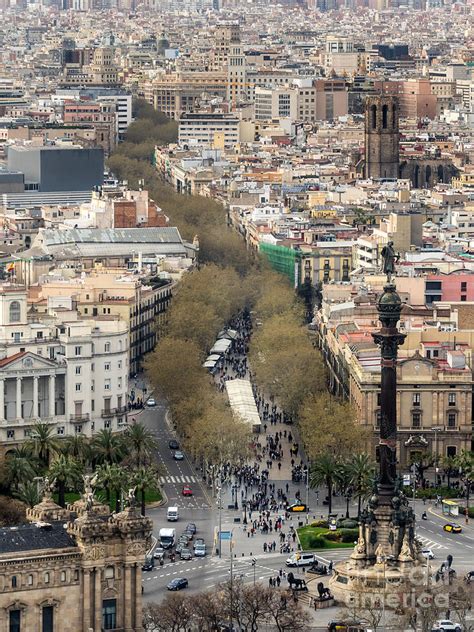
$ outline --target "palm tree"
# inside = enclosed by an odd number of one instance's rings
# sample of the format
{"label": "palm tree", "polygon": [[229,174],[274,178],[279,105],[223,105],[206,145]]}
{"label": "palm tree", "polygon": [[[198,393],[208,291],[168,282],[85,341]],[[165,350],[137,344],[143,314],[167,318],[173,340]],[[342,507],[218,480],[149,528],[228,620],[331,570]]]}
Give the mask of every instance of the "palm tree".
{"label": "palm tree", "polygon": [[158,487],[158,472],[155,468],[145,467],[140,467],[132,473],[132,485],[136,486],[137,492],[140,492],[141,512],[144,517],[145,515],[146,508],[145,503],[146,490],[156,491]]}
{"label": "palm tree", "polygon": [[[449,489],[451,482],[451,477],[456,473],[458,468],[456,462],[456,457],[451,456],[447,456],[442,458],[442,464],[443,470],[447,478],[447,485]],[[435,482],[438,484],[438,481]]]}
{"label": "palm tree", "polygon": [[125,469],[116,463],[106,463],[100,467],[98,471],[98,476],[99,482],[103,487],[105,489],[107,502],[110,503],[111,494],[112,490],[115,494],[115,512],[119,512],[120,510],[121,493],[127,483],[128,477]]}
{"label": "palm tree", "polygon": [[461,480],[463,481],[465,487],[466,505],[466,521],[468,520],[470,496],[470,491],[474,484],[474,452],[467,450],[463,450],[455,457],[456,465],[459,468]]}
{"label": "palm tree", "polygon": [[329,453],[325,453],[318,457],[316,461],[312,464],[310,472],[310,484],[311,488],[315,488],[324,485],[326,486],[328,495],[328,515],[332,514],[332,495],[334,486],[336,482],[339,466],[333,455]]}
{"label": "palm tree", "polygon": [[67,438],[62,444],[62,452],[72,457],[84,466],[90,463],[92,454],[91,447],[87,438],[82,434],[75,434]]}
{"label": "palm tree", "polygon": [[57,438],[54,434],[54,426],[45,423],[39,422],[33,425],[27,445],[35,457],[37,457],[42,465],[46,468],[49,466],[51,456],[59,451],[59,442]]}
{"label": "palm tree", "polygon": [[144,423],[136,422],[128,427],[125,433],[125,441],[132,454],[133,463],[135,467],[141,467],[147,463],[152,452],[157,449],[158,445],[153,433],[142,424]]}
{"label": "palm tree", "polygon": [[122,436],[115,434],[109,429],[103,429],[98,432],[92,442],[92,449],[93,459],[98,463],[103,464],[107,463],[111,464],[120,462],[123,459],[125,452]]}
{"label": "palm tree", "polygon": [[18,490],[13,492],[13,495],[31,508],[38,504],[41,500],[41,499],[37,483],[33,480],[29,480],[24,483],[20,484]]}
{"label": "palm tree", "polygon": [[340,465],[336,473],[336,482],[341,493],[345,497],[346,501],[346,518],[350,517],[349,503],[353,494],[352,479],[351,472],[349,466],[347,462]]}
{"label": "palm tree", "polygon": [[65,495],[66,489],[75,489],[79,486],[83,470],[81,464],[75,459],[69,455],[59,454],[55,458],[51,464],[48,473],[48,477],[52,480],[54,480],[58,489],[58,503],[61,507],[65,507]]}
{"label": "palm tree", "polygon": [[22,445],[6,456],[5,460],[7,472],[7,478],[9,485],[18,490],[21,485],[28,481],[33,479],[37,473],[36,466],[36,461],[27,445]]}
{"label": "palm tree", "polygon": [[373,482],[375,473],[375,466],[370,456],[365,453],[353,455],[347,464],[351,478],[351,483],[353,487],[354,493],[358,500],[358,517],[360,519],[362,499],[369,495]]}

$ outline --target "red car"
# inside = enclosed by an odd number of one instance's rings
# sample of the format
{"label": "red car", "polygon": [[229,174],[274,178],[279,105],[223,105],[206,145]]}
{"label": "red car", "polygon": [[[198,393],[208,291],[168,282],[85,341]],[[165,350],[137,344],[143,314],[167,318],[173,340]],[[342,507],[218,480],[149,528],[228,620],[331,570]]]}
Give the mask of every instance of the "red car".
{"label": "red car", "polygon": [[184,486],[182,489],[182,495],[185,496],[192,496],[193,494],[193,493],[192,489],[188,486]]}

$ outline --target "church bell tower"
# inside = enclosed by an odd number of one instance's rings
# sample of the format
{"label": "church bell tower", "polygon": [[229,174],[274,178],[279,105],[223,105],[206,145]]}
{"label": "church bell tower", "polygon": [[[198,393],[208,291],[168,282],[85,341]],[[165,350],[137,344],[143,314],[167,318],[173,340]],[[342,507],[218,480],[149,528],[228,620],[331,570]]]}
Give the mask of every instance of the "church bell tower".
{"label": "church bell tower", "polygon": [[382,179],[397,179],[399,175],[399,109],[397,97],[390,95],[367,96],[365,106],[365,178]]}

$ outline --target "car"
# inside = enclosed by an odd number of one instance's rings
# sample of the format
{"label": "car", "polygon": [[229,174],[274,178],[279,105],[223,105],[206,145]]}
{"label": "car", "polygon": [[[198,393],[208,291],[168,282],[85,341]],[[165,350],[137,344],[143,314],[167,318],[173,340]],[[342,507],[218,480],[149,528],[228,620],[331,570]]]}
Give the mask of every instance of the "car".
{"label": "car", "polygon": [[193,492],[190,486],[184,486],[182,489],[182,496],[193,496]]}
{"label": "car", "polygon": [[155,407],[156,405],[156,400],[152,397],[151,397],[147,400],[146,405],[149,407]]}
{"label": "car", "polygon": [[456,523],[447,523],[443,526],[443,530],[447,532],[454,533],[461,533],[462,531],[462,526]]}
{"label": "car", "polygon": [[183,560],[191,560],[193,556],[192,553],[192,551],[188,548],[182,548],[180,554],[180,558]]}
{"label": "car", "polygon": [[188,543],[189,542],[193,539],[193,534],[189,531],[186,530],[181,534],[180,539],[181,541],[181,538],[186,538]]}
{"label": "car", "polygon": [[205,557],[207,552],[205,544],[201,544],[199,545],[194,547],[194,553],[195,557]]}
{"label": "car", "polygon": [[430,560],[434,559],[435,556],[433,552],[430,548],[423,548],[421,552],[424,557],[429,560]]}
{"label": "car", "polygon": [[286,561],[286,566],[291,567],[309,566],[313,565],[316,560],[314,554],[310,553],[303,553],[297,552],[299,553],[292,554]]}
{"label": "car", "polygon": [[356,620],[332,620],[327,624],[327,628],[328,632],[365,632],[366,629],[360,621]]}
{"label": "car", "polygon": [[179,444],[177,440],[175,439],[171,439],[168,444],[170,449],[175,450],[179,450]]}
{"label": "car", "polygon": [[188,542],[180,542],[182,541],[178,542],[175,549],[175,553],[179,555],[181,554],[182,549],[187,548],[188,544]]}
{"label": "car", "polygon": [[152,562],[150,561],[146,561],[142,566],[142,571],[143,571],[147,572],[153,570],[154,566]]}
{"label": "car", "polygon": [[305,503],[297,502],[298,503],[294,503],[287,505],[286,510],[287,511],[291,513],[304,513],[307,511],[307,507]]}
{"label": "car", "polygon": [[201,546],[205,545],[205,542],[203,538],[197,538],[194,543],[194,548],[198,547],[196,546]]}
{"label": "car", "polygon": [[194,533],[192,534],[196,534],[197,530],[196,524],[192,522],[189,522],[186,526],[185,530]]}
{"label": "car", "polygon": [[182,451],[178,450],[176,450],[173,454],[173,458],[178,461],[184,460],[184,455]]}
{"label": "car", "polygon": [[165,552],[164,548],[160,547],[156,547],[153,553],[153,557],[156,559],[163,559],[164,557]]}
{"label": "car", "polygon": [[172,580],[171,580],[167,586],[167,589],[173,591],[177,591],[188,587],[188,580],[185,578],[176,578]]}
{"label": "car", "polygon": [[433,627],[433,630],[436,630],[438,632],[462,632],[461,626],[452,622],[451,620],[446,619],[444,620],[438,620]]}

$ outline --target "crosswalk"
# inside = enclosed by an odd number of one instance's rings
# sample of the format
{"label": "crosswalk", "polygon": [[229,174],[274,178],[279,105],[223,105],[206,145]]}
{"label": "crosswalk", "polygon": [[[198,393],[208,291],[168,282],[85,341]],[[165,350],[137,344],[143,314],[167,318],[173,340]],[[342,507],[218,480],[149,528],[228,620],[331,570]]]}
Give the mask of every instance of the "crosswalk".
{"label": "crosswalk", "polygon": [[161,476],[159,480],[160,484],[176,484],[174,483],[186,484],[197,483],[195,476],[184,476],[186,475],[176,476],[178,475],[173,476]]}
{"label": "crosswalk", "polygon": [[437,549],[447,549],[448,547],[444,545],[437,542],[433,541],[428,538],[419,536],[417,536],[417,539],[420,540],[424,548]]}

